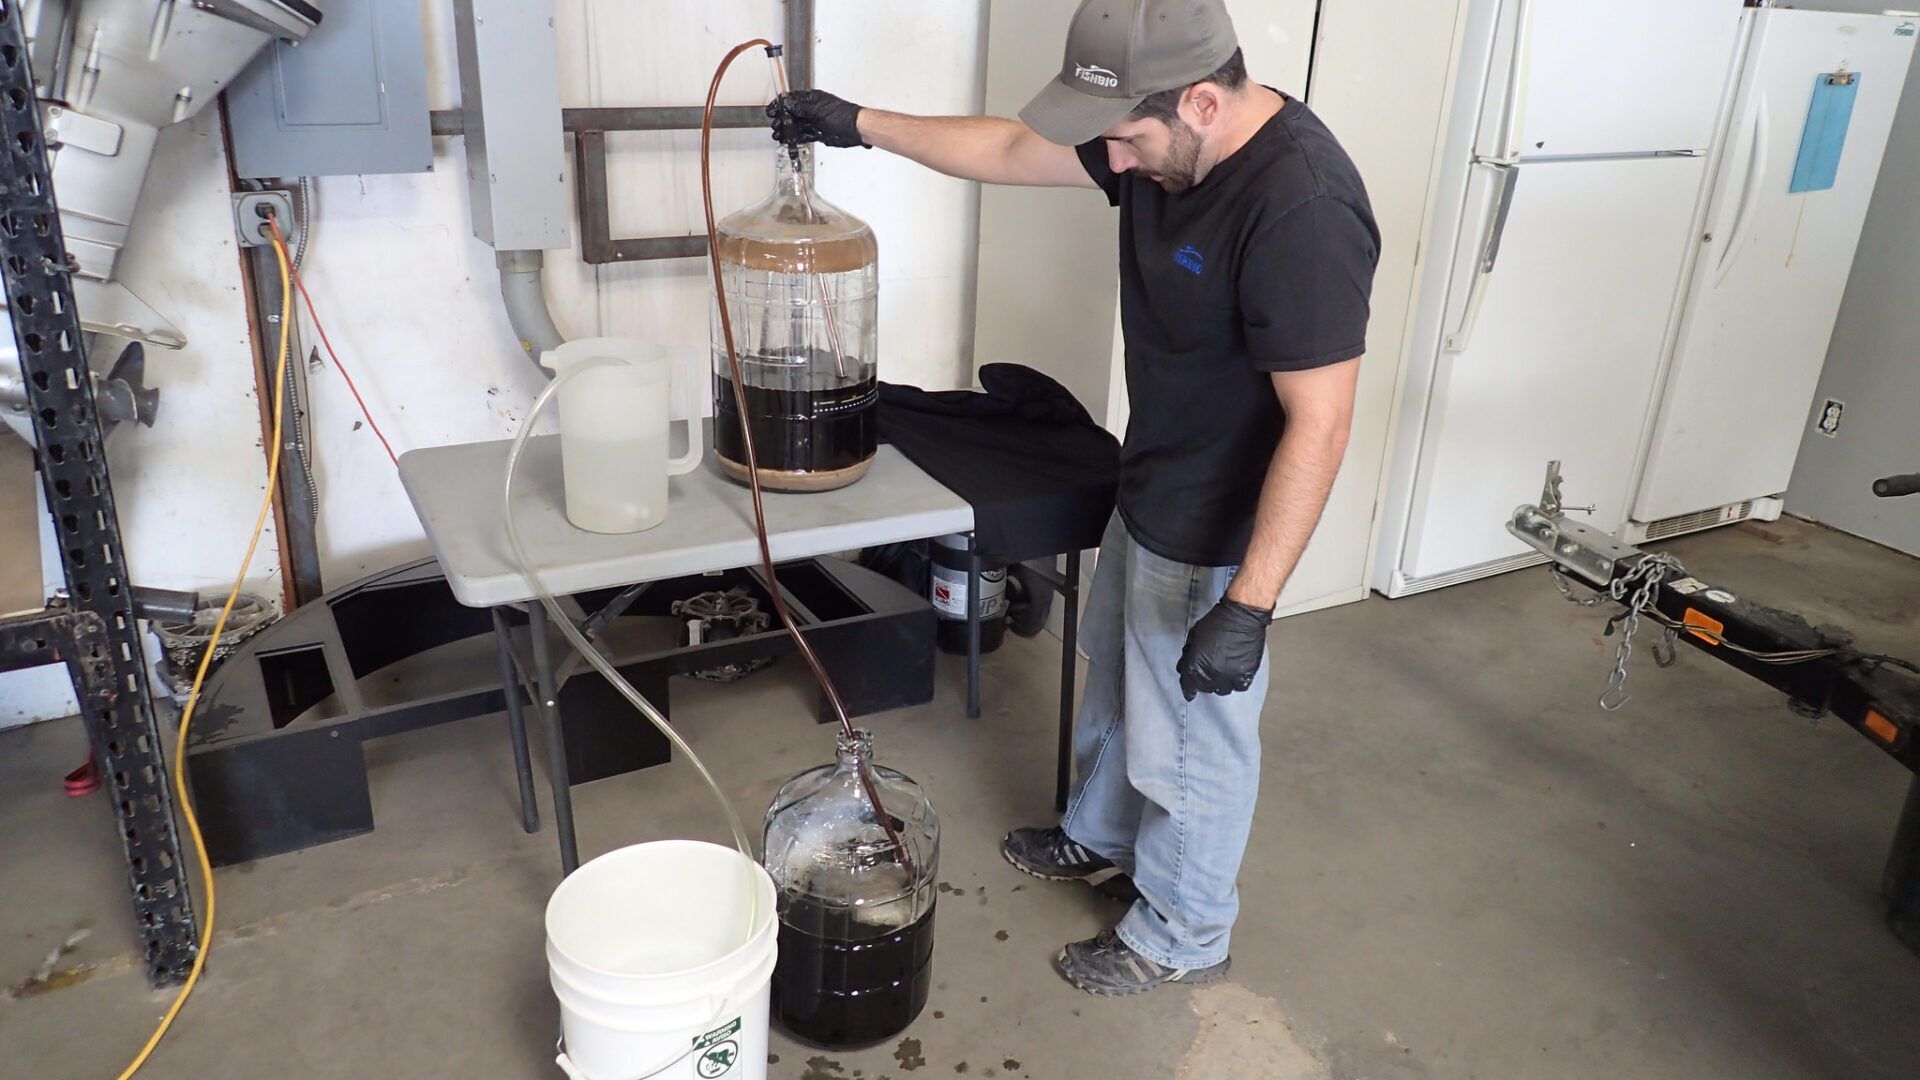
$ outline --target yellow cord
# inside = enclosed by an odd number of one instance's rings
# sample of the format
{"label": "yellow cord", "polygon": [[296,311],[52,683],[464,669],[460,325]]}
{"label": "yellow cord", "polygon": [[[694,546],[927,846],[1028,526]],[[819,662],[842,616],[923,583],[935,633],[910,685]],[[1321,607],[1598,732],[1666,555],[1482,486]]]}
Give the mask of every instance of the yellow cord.
{"label": "yellow cord", "polygon": [[187,979],[145,1046],[120,1075],[119,1080],[128,1080],[143,1066],[163,1038],[197,984],[211,945],[217,906],[211,867],[186,783],[186,752],[189,727],[216,647],[239,596],[272,507],[281,455],[285,378],[289,349],[289,329],[293,312],[289,259],[277,225],[269,218],[268,225],[279,268],[282,306],[274,390],[273,418],[266,489],[244,559],[202,656],[180,721],[173,762],[173,778],[179,807],[192,839],[201,872],[204,903],[196,954]]}

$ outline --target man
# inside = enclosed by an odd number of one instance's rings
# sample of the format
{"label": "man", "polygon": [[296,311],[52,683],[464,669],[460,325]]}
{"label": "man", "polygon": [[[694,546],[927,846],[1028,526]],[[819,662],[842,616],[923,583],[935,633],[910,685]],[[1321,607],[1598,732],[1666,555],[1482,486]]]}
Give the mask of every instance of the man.
{"label": "man", "polygon": [[1121,308],[1132,413],[1122,451],[1118,511],[1103,541],[1081,639],[1092,661],[1074,743],[1079,786],[1060,827],[1014,830],[1002,844],[1006,859],[1035,877],[1100,884],[1126,874],[1139,897],[1114,929],[1062,949],[1055,963],[1071,984],[1100,995],[1135,994],[1169,982],[1205,983],[1224,977],[1238,902],[1236,880],[1257,798],[1265,636],[1277,598],[1317,525],[1346,446],[1380,240],[1361,179],[1333,136],[1303,103],[1249,80],[1223,0],[1084,0],[1072,21],[1062,73],[1014,121],[982,117],[924,118],[862,108],[819,91],[796,92],[774,103],[775,138],[883,148],[953,176],[989,183],[1099,188],[1120,211]]}

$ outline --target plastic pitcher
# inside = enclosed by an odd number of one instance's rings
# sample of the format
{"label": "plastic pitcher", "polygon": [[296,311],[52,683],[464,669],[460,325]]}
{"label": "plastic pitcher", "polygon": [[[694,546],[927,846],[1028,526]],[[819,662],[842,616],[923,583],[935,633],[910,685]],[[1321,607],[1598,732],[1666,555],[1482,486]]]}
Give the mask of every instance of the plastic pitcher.
{"label": "plastic pitcher", "polygon": [[682,384],[690,395],[695,385],[697,353],[634,340],[601,338],[569,341],[543,355],[541,364],[567,383],[558,390],[566,513],[573,525],[586,531],[611,534],[638,532],[655,527],[665,520],[668,507],[668,478],[691,472],[702,460],[705,442],[696,421],[689,421],[687,453],[675,459],[667,457],[673,368],[683,367]]}

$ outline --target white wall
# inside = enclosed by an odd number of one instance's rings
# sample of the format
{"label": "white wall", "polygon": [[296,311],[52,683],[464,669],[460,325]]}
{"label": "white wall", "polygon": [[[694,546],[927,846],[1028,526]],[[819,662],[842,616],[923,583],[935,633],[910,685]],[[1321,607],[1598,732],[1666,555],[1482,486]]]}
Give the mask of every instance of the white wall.
{"label": "white wall", "polygon": [[[1022,363],[1052,376],[1072,392],[1096,419],[1121,432],[1124,422],[1108,415],[1118,288],[1116,213],[1098,192],[1079,189],[1044,189],[986,186],[980,192],[979,269],[974,366],[1002,362]],[[984,113],[1013,118],[1060,69],[1066,32],[1079,0],[992,0],[988,13]]]}
{"label": "white wall", "polygon": [[[416,176],[331,178],[321,181],[320,228],[308,265],[309,282],[334,339],[397,449],[508,437],[542,382],[513,340],[499,302],[492,250],[472,238],[464,181],[464,139],[439,140],[434,173]],[[872,223],[881,242],[881,377],[945,389],[968,382],[975,214],[968,186],[867,150],[827,150],[818,155],[821,194]],[[718,5],[680,0],[560,0],[557,23],[565,105],[685,105],[702,103],[715,64],[733,44],[758,36],[781,38],[783,7],[772,0]],[[971,112],[978,104],[978,4],[900,5],[877,0],[835,0],[817,5],[815,83],[853,100],[924,112]],[[410,506],[371,432],[353,429],[355,408],[337,379],[319,374],[313,392],[322,500],[320,548],[327,588],[428,553]],[[708,340],[709,283],[705,261],[689,260],[593,268],[579,262],[576,251],[548,253],[548,292],[558,323],[567,336],[610,335],[700,346]],[[697,232],[702,226],[696,132],[615,134],[608,141],[614,235]],[[722,216],[765,195],[776,150],[762,131],[715,134],[715,204]],[[435,108],[458,103],[450,2],[428,0],[427,41],[430,90]],[[772,93],[771,67],[755,52],[738,59],[722,91],[723,104],[761,103]]]}
{"label": "white wall", "polygon": [[[169,587],[224,588],[237,564],[266,478],[258,407],[218,121],[211,111],[164,132],[120,272],[124,281],[185,331],[192,344],[179,354],[150,353],[149,377],[164,393],[157,428],[116,434],[109,451],[135,581]],[[509,437],[544,381],[518,349],[501,306],[492,250],[471,236],[463,139],[439,139],[430,174],[321,178],[305,277],[335,346],[395,449]],[[881,241],[881,377],[945,389],[969,382],[976,211],[969,187],[872,151],[838,150],[820,154],[820,191],[873,224]],[[564,105],[701,104],[715,64],[732,44],[757,36],[781,39],[784,7],[775,0],[558,0],[557,19]],[[821,0],[816,17],[816,83],[855,100],[925,112],[973,112],[979,107],[981,0],[906,5],[877,0]],[[329,589],[429,552],[397,476],[330,362],[309,371],[315,469],[322,496],[319,541],[324,583]],[[709,286],[699,259],[595,270],[580,263],[575,250],[548,253],[549,295],[561,328],[569,337],[603,333],[694,345],[707,341]],[[616,235],[700,230],[697,133],[615,136],[609,142]],[[763,132],[721,132],[715,137],[715,208],[723,215],[763,196],[770,185],[774,147]],[[436,109],[458,105],[451,0],[422,0],[431,103]],[[71,702],[0,677],[0,721],[65,714]],[[773,84],[767,61],[752,53],[738,60],[722,94],[724,103],[764,102]],[[269,526],[249,587],[279,597],[277,540]]]}
{"label": "white wall", "polygon": [[[1871,495],[1870,482],[1885,475],[1920,471],[1920,304],[1915,304],[1915,284],[1920,278],[1920,133],[1920,63],[1910,72],[1814,405],[1816,415],[1826,398],[1846,402],[1841,432],[1833,439],[1818,434],[1810,417],[1787,499],[1787,510],[1920,556],[1920,498],[1881,500]],[[1885,4],[1858,0],[1826,0],[1819,7],[1877,13]]]}

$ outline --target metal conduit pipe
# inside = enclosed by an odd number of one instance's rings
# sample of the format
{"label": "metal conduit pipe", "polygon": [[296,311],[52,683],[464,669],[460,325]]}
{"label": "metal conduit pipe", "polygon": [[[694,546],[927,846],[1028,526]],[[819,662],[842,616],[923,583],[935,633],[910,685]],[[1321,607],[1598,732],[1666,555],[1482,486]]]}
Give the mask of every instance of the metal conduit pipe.
{"label": "metal conduit pipe", "polygon": [[543,281],[544,253],[538,250],[497,251],[496,259],[499,270],[502,295],[511,326],[518,340],[537,366],[542,355],[562,344],[565,339],[556,326],[544,294]]}

